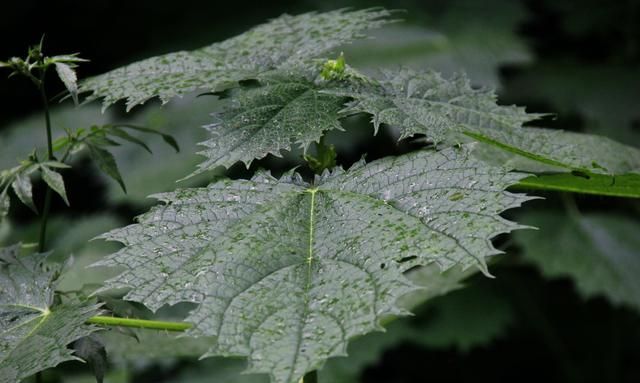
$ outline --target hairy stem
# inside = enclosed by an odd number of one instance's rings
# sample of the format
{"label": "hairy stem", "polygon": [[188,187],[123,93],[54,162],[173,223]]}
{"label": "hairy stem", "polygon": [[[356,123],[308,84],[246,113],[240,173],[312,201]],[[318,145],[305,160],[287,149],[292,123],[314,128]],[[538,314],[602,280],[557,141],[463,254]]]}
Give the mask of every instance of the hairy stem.
{"label": "hairy stem", "polygon": [[116,326],[149,329],[181,332],[191,328],[191,324],[180,322],[175,322],[161,321],[127,318],[123,318],[104,316],[95,316],[88,319],[87,323],[105,326]]}
{"label": "hairy stem", "polygon": [[[44,85],[45,73],[44,69],[40,78],[39,87],[40,92],[45,115],[45,122],[47,141],[48,160],[54,160],[52,141],[52,136],[50,115],[48,101]],[[47,187],[42,215],[39,238],[39,252],[44,252],[46,248],[46,232],[51,203],[52,193],[52,188]]]}

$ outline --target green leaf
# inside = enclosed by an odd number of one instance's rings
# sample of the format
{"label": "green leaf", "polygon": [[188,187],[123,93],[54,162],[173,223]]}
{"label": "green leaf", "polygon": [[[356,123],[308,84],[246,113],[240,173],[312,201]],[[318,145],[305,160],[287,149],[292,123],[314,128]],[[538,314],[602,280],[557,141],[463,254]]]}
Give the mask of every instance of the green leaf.
{"label": "green leaf", "polygon": [[88,143],[88,147],[90,156],[102,172],[118,182],[124,192],[126,193],[126,188],[119,171],[117,164],[113,155],[108,151],[92,143]]}
{"label": "green leaf", "polygon": [[[415,337],[420,335],[422,329],[413,329],[409,318],[402,318],[384,326],[386,331],[373,333],[356,339],[348,344],[348,357],[329,359],[319,372],[319,382],[324,383],[351,383],[359,381],[358,377],[366,367],[372,365],[381,358],[385,350],[411,340]],[[464,287],[461,281],[478,271],[474,269],[462,270],[456,267],[443,272],[434,264],[411,270],[407,275],[408,279],[422,288],[404,296],[398,301],[398,305],[407,310],[412,310],[427,301]]]}
{"label": "green leaf", "polygon": [[20,200],[23,203],[36,213],[38,212],[33,201],[32,192],[32,185],[29,176],[24,174],[18,173],[15,178],[11,185],[16,195]]}
{"label": "green leaf", "polygon": [[268,154],[279,156],[281,150],[290,150],[292,146],[296,145],[306,150],[312,142],[318,142],[326,130],[342,129],[338,119],[338,113],[346,99],[343,97],[320,93],[326,83],[315,83],[316,71],[306,73],[299,71],[276,71],[259,77],[261,86],[240,89],[232,91],[233,103],[218,115],[220,122],[207,127],[213,137],[201,144],[207,148],[199,153],[208,158],[199,167],[199,171],[210,170],[220,166],[228,167],[241,160],[248,166],[253,160],[264,157]]}
{"label": "green leaf", "polygon": [[439,74],[432,71],[421,72],[406,69],[398,71],[384,71],[382,80],[377,81],[371,80],[362,84],[356,84],[326,92],[353,98],[341,114],[345,116],[360,113],[372,114],[372,120],[376,133],[381,123],[388,124],[399,129],[400,139],[419,134],[425,134],[427,139],[436,143],[445,142],[461,143],[460,133],[465,130],[480,131],[490,129],[511,131],[519,128],[524,123],[540,117],[540,115],[526,113],[523,108],[511,106],[500,106],[496,104],[496,96],[492,91],[473,89],[465,76],[457,76],[450,80],[445,79]]}
{"label": "green leaf", "polygon": [[[621,174],[635,172],[640,172],[640,150],[636,148],[619,143],[606,137],[551,129],[535,128],[523,128],[510,131],[486,130],[475,132],[467,131],[465,134],[487,145],[478,147],[476,154],[495,164],[502,164],[518,170],[533,172],[561,171],[565,172],[575,170],[591,173],[612,174]],[[500,150],[492,150],[492,146]]]}
{"label": "green leaf", "polygon": [[386,72],[383,80],[327,91],[333,94],[348,96],[354,98],[341,113],[345,115],[365,112],[371,114],[375,130],[382,123],[397,127],[400,132],[400,139],[419,134],[425,134],[427,139],[436,143],[443,142],[453,144],[471,139],[484,143],[475,153],[494,164],[525,171],[536,172],[581,170],[591,173],[618,174],[640,171],[640,150],[616,142],[604,137],[542,128],[523,128],[522,124],[542,115],[528,114],[521,108],[496,105],[496,96],[490,91],[472,89],[467,79],[459,76],[451,80],[445,80],[438,73],[404,70],[399,72]]}
{"label": "green leaf", "polygon": [[42,177],[46,184],[62,198],[67,205],[69,205],[69,202],[67,198],[66,191],[63,178],[60,174],[52,170],[47,166],[42,164],[38,167],[41,171]]}
{"label": "green leaf", "polygon": [[91,334],[82,338],[81,338],[74,342],[73,347],[76,355],[90,364],[97,383],[103,383],[105,373],[107,369],[107,355],[102,338],[95,334]]}
{"label": "green leaf", "polygon": [[174,137],[168,134],[163,133],[155,129],[144,127],[132,125],[120,125],[122,127],[139,131],[146,133],[154,134],[158,135],[162,137],[163,141],[172,147],[177,152],[181,151],[178,144]]}
{"label": "green leaf", "polygon": [[475,266],[488,273],[485,258],[500,252],[491,245],[490,238],[522,227],[498,216],[504,210],[518,206],[530,198],[503,191],[524,176],[490,166],[473,158],[468,147],[438,151],[423,151],[355,166],[347,171],[340,170],[317,179],[312,187],[293,173],[279,180],[262,173],[250,180],[220,181],[206,188],[184,189],[156,196],[167,203],[138,218],[140,223],[106,234],[104,238],[124,243],[126,247],[96,265],[125,267],[121,275],[107,282],[105,288],[131,287],[124,299],[141,302],[154,311],[166,304],[188,301],[200,304],[185,320],[194,324],[190,336],[217,336],[207,355],[240,355],[249,357],[248,373],[270,373],[274,382],[296,383],[305,372],[319,368],[327,358],[344,354],[349,339],[381,328],[381,318],[406,313],[395,304],[398,298],[418,288],[402,274],[415,266],[434,263],[444,270],[459,264],[464,267]]}
{"label": "green leaf", "polygon": [[52,306],[54,289],[53,278],[57,270],[44,266],[45,254],[20,255],[20,246],[0,249],[0,381],[7,382],[18,381],[47,368],[53,367],[62,362],[77,359],[66,346],[72,342],[95,331],[93,327],[84,324],[89,317],[97,314],[97,307],[90,303],[68,302]]}
{"label": "green leaf", "polygon": [[513,308],[505,297],[498,294],[497,290],[486,284],[472,285],[431,301],[429,307],[433,316],[430,320],[411,331],[411,341],[430,348],[456,348],[464,352],[476,347],[487,344],[501,336],[508,327],[514,320]]}
{"label": "green leaf", "polygon": [[263,72],[274,69],[293,67],[302,62],[306,62],[330,51],[340,45],[362,37],[364,32],[388,23],[389,12],[381,8],[355,11],[341,10],[323,13],[309,13],[296,16],[284,15],[230,39],[191,52],[183,51],[147,59],[81,82],[81,92],[93,92],[89,99],[104,98],[104,108],[121,99],[127,99],[127,109],[159,96],[163,103],[177,96],[199,89],[214,91],[245,79],[250,79]]}
{"label": "green leaf", "polygon": [[578,172],[572,173],[550,174],[529,177],[522,180],[517,184],[512,189],[527,190],[547,190],[599,195],[617,197],[640,198],[640,174],[611,175],[593,174],[582,174]]}
{"label": "green leaf", "polygon": [[514,238],[522,246],[526,258],[538,266],[547,277],[568,277],[573,279],[579,292],[585,297],[604,296],[614,303],[627,305],[640,310],[640,242],[640,223],[636,220],[616,214],[575,214],[563,215],[557,212],[541,211],[522,216],[523,221],[541,227],[538,232],[519,233]]}
{"label": "green leaf", "polygon": [[108,134],[118,137],[122,139],[136,144],[144,149],[149,153],[153,153],[152,152],[148,145],[144,142],[136,137],[132,136],[124,130],[114,126],[113,126],[108,129]]}
{"label": "green leaf", "polygon": [[76,74],[74,70],[70,65],[60,62],[55,62],[55,68],[59,78],[64,84],[76,105],[78,104],[78,93],[77,78]]}

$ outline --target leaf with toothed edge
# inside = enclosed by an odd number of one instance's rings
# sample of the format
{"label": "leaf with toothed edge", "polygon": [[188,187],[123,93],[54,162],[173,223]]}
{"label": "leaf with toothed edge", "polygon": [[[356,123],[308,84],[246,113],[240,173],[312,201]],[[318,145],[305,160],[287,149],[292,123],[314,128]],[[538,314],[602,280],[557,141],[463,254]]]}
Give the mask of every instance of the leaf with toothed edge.
{"label": "leaf with toothed edge", "polygon": [[54,286],[53,279],[57,270],[43,266],[46,255],[37,253],[26,255],[20,255],[20,245],[0,249],[0,382],[16,382],[45,369],[65,361],[77,359],[67,346],[74,341],[90,334],[96,330],[93,326],[85,325],[86,319],[98,313],[98,307],[90,302],[66,302],[53,305]]}
{"label": "leaf with toothed edge", "polygon": [[380,8],[361,10],[340,10],[322,13],[309,13],[295,16],[283,15],[233,38],[193,51],[181,51],[147,59],[83,81],[80,85],[80,92],[92,92],[88,100],[103,98],[104,108],[122,99],[127,99],[127,110],[156,96],[164,103],[175,97],[200,89],[216,91],[242,80],[250,79],[263,72],[275,69],[290,68],[330,52],[338,46],[363,37],[366,31],[389,23],[390,12]]}
{"label": "leaf with toothed edge", "polygon": [[328,83],[323,80],[317,80],[320,70],[301,69],[294,71],[275,71],[259,76],[260,87],[242,88],[232,91],[233,102],[217,116],[220,122],[206,127],[211,134],[211,138],[200,144],[206,147],[200,154],[208,158],[198,165],[199,169],[195,174],[221,166],[228,167],[239,161],[243,162],[248,166],[254,159],[258,159],[270,154],[279,156],[281,150],[290,150],[293,145],[298,145],[305,150],[313,142],[318,142],[326,131],[342,128],[338,119],[338,113],[347,99],[343,97],[320,93]]}
{"label": "leaf with toothed edge", "polygon": [[397,127],[400,131],[400,139],[417,134],[423,134],[434,143],[447,142],[458,143],[465,140],[460,134],[463,130],[482,131],[487,129],[510,130],[520,128],[522,124],[540,117],[542,115],[525,113],[524,108],[512,106],[501,106],[496,103],[496,96],[492,91],[484,89],[473,89],[465,76],[459,75],[451,79],[444,79],[439,73],[432,71],[417,71],[405,69],[396,71],[382,71],[382,79],[349,84],[345,87],[322,91],[328,93],[353,98],[341,112],[343,116],[360,113],[371,113],[375,131],[382,123]]}
{"label": "leaf with toothed edge", "polygon": [[460,264],[463,268],[475,265],[488,275],[485,258],[498,253],[489,240],[496,235],[524,227],[499,217],[502,211],[517,206],[531,198],[506,192],[506,188],[525,176],[487,165],[473,157],[469,145],[435,152],[426,150],[394,158],[387,158],[322,175],[311,186],[293,172],[277,180],[262,172],[250,180],[219,181],[205,188],[184,189],[155,196],[166,203],[141,216],[137,224],[107,233],[103,238],[121,242],[126,246],[97,264],[124,268],[124,272],[106,283],[104,289],[127,287],[132,288],[124,299],[141,302],[154,311],[166,304],[188,301],[200,304],[185,320],[194,326],[188,335],[216,337],[206,356],[244,356],[249,358],[248,372],[270,374],[274,383],[296,383],[304,373],[320,368],[327,358],[344,354],[348,340],[356,336],[381,329],[380,320],[387,316],[406,314],[396,303],[398,298],[418,288],[402,274],[415,266],[434,263],[444,270]]}

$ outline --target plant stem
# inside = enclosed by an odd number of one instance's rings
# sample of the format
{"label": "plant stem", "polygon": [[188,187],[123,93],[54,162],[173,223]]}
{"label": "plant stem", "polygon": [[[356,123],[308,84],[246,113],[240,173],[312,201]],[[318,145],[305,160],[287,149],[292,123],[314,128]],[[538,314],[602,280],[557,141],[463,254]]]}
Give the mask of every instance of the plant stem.
{"label": "plant stem", "polygon": [[[38,87],[40,91],[43,106],[45,115],[45,121],[47,141],[48,160],[54,160],[52,141],[52,136],[50,115],[48,101],[44,85],[45,75],[46,72],[43,70]],[[39,238],[39,252],[44,252],[46,248],[46,235],[47,223],[51,205],[52,191],[51,187],[47,187],[42,215]]]}
{"label": "plant stem", "polygon": [[306,373],[302,379],[302,383],[317,383],[318,381],[318,377],[317,372],[316,370]]}
{"label": "plant stem", "polygon": [[180,322],[159,321],[127,318],[123,318],[104,316],[94,316],[87,321],[87,323],[108,326],[116,326],[138,328],[159,330],[174,331],[180,332],[191,328],[191,324]]}

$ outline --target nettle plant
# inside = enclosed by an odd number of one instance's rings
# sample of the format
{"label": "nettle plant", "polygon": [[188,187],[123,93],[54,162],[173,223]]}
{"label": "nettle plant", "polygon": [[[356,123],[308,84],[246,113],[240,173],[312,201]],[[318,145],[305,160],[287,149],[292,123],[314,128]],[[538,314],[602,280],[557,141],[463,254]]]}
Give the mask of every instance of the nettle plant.
{"label": "nettle plant", "polygon": [[[378,9],[282,16],[236,37],[198,50],[153,57],[77,83],[73,68],[81,61],[76,55],[45,57],[39,45],[24,59],[13,59],[0,65],[32,79],[42,93],[47,116],[48,152],[44,161],[35,152],[15,168],[2,173],[1,205],[6,214],[9,189],[35,211],[29,175],[39,173],[48,186],[38,253],[15,245],[0,252],[0,381],[17,381],[69,359],[86,356],[67,347],[105,326],[119,326],[184,331],[184,336],[208,340],[205,356],[238,356],[248,358],[248,373],[268,374],[275,383],[315,382],[326,359],[345,355],[349,339],[384,329],[383,325],[433,295],[438,275],[419,272],[435,265],[442,271],[457,268],[459,280],[475,269],[490,277],[488,259],[499,252],[490,241],[497,235],[526,228],[499,215],[533,198],[506,189],[539,189],[634,197],[639,196],[640,151],[601,137],[522,125],[542,117],[518,107],[498,105],[493,91],[473,88],[465,75],[447,79],[435,72],[397,69],[369,77],[348,65],[348,48],[340,55],[340,47],[373,29],[394,21],[392,12]],[[162,201],[132,225],[106,233],[101,238],[125,245],[96,265],[119,267],[123,271],[91,296],[56,293],[56,280],[65,268],[46,263],[46,222],[52,190],[66,199],[60,168],[67,167],[68,155],[86,149],[102,170],[124,186],[108,148],[119,139],[146,146],[126,129],[163,134],[143,127],[110,125],[70,132],[53,142],[43,84],[47,68],[54,67],[73,98],[88,93],[87,101],[103,99],[105,108],[125,98],[127,110],[158,96],[163,103],[192,91],[206,91],[229,101],[207,128],[211,137],[202,143],[204,160],[194,173],[231,166],[302,147],[306,164],[277,177],[260,170],[249,179],[218,178],[207,187],[182,189],[152,196]],[[424,145],[407,154],[370,161],[363,159],[347,169],[336,166],[336,150],[323,139],[329,131],[342,130],[341,121],[351,115],[370,115],[374,135],[383,124],[396,130],[400,140],[417,139]],[[188,301],[196,306],[182,323],[111,316],[95,297],[114,289],[126,289],[125,301],[139,302],[154,312],[164,306]],[[162,136],[177,148],[171,136]]]}

